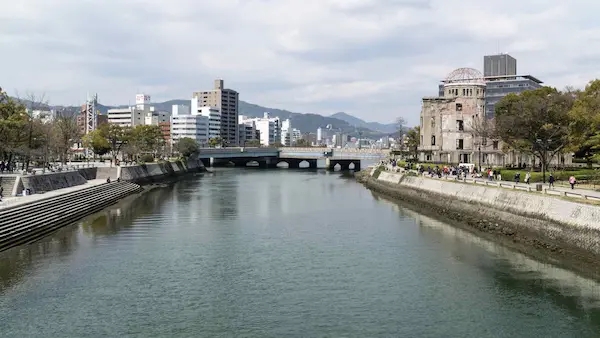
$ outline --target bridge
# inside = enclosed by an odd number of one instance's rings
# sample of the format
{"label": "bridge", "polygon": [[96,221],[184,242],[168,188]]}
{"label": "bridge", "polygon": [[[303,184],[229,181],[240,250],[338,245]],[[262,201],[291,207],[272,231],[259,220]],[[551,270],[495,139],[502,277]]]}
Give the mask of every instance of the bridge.
{"label": "bridge", "polygon": [[380,149],[356,149],[344,148],[340,149],[322,148],[299,148],[295,147],[283,148],[278,148],[233,147],[231,148],[203,148],[199,150],[198,158],[203,161],[205,166],[222,166],[226,165],[245,166],[252,162],[257,163],[260,167],[269,168],[273,168],[282,162],[287,163],[289,168],[300,168],[300,164],[304,162],[308,163],[308,168],[317,169],[317,160],[325,160],[325,168],[332,171],[337,164],[341,170],[360,170],[361,166],[361,160],[372,160],[377,161],[383,159],[388,156],[390,150]]}

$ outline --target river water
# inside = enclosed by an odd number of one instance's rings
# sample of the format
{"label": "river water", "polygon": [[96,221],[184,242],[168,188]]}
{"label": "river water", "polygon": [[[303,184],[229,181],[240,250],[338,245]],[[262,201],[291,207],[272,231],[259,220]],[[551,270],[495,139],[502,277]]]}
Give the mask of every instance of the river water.
{"label": "river water", "polygon": [[0,254],[0,335],[10,337],[107,337],[550,337],[600,337],[600,290],[597,283],[533,260],[387,201],[337,173],[298,170],[222,169],[211,175],[187,179],[170,187],[157,189],[64,229],[42,241]]}

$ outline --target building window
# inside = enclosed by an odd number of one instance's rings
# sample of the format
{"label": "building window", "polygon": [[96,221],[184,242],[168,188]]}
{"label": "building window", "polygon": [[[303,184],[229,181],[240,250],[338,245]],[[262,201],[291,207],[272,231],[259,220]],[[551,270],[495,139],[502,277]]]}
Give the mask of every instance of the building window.
{"label": "building window", "polygon": [[434,134],[432,137],[431,135],[431,145],[434,146],[436,145],[436,138]]}
{"label": "building window", "polygon": [[436,124],[435,121],[435,117],[432,117],[431,120],[431,129],[435,129]]}
{"label": "building window", "polygon": [[423,144],[424,144],[424,139],[423,141],[424,137],[422,134],[421,136],[420,139],[421,137],[420,143]]}
{"label": "building window", "polygon": [[466,90],[464,87],[462,90],[462,95],[465,96],[466,96]]}
{"label": "building window", "polygon": [[463,120],[457,120],[456,122],[457,126],[457,130],[460,131],[464,131],[464,124]]}
{"label": "building window", "polygon": [[427,155],[426,156],[426,161],[431,161],[431,155],[429,154]]}
{"label": "building window", "polygon": [[464,142],[463,139],[457,139],[456,145],[456,149],[458,150],[462,150],[464,146]]}
{"label": "building window", "polygon": [[483,138],[482,141],[482,146],[487,146],[487,138]]}
{"label": "building window", "polygon": [[462,104],[460,103],[456,103],[456,111],[462,111]]}
{"label": "building window", "polygon": [[499,145],[499,141],[493,141],[493,148],[494,150],[498,150]]}

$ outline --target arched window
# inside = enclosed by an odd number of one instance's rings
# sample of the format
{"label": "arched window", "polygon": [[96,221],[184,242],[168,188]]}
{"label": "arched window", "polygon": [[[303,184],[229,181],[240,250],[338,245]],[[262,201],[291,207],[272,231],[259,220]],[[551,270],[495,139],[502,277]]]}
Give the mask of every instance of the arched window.
{"label": "arched window", "polygon": [[431,145],[434,146],[436,145],[436,139],[435,135],[432,135],[431,138]]}

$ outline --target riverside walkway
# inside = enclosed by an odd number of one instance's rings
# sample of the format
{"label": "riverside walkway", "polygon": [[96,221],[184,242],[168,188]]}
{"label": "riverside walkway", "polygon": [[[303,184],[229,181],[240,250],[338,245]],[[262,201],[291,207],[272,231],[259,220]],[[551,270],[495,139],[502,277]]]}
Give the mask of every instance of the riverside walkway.
{"label": "riverside walkway", "polygon": [[[463,179],[453,175],[443,176],[439,178],[435,176],[431,177],[425,173],[422,177],[433,179],[438,179],[454,181],[465,183],[477,184],[497,187],[507,189],[519,190],[549,195],[553,195],[559,197],[566,197],[586,199],[587,200],[600,201],[600,191],[579,188],[571,189],[570,187],[558,186],[550,188],[548,183],[542,184],[542,190],[540,191],[536,190],[536,185],[541,183],[536,182],[528,184],[522,182],[516,183],[513,181],[499,180],[492,180],[481,178],[468,177]],[[387,171],[400,173],[405,171],[403,168],[386,165],[385,170]],[[418,174],[417,170],[410,170],[413,172]]]}
{"label": "riverside walkway", "polygon": [[24,196],[8,197],[4,197],[0,203],[0,210],[28,204],[34,202],[52,197],[54,197],[84,189],[85,189],[105,183],[106,183],[106,179],[95,179],[91,180],[88,180],[87,183],[79,185],[55,190],[44,193],[40,193]]}

